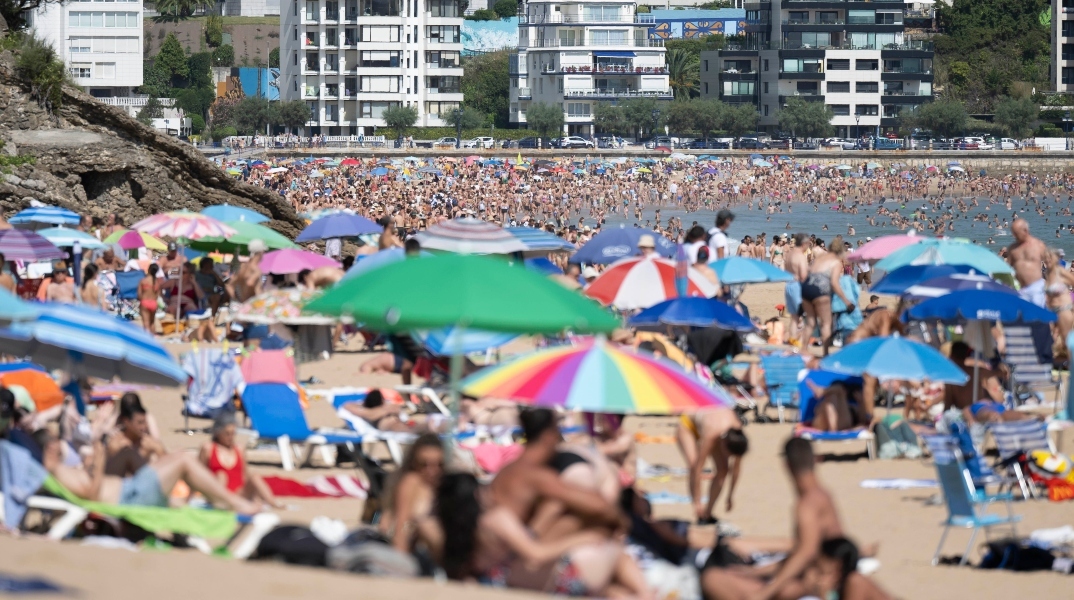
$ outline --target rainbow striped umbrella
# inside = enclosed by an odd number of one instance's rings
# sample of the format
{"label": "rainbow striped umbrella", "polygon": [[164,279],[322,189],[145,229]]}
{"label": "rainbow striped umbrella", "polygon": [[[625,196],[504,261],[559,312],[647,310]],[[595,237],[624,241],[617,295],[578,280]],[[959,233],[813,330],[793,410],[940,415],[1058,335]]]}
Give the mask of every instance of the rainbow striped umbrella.
{"label": "rainbow striped umbrella", "polygon": [[151,216],[132,225],[132,229],[161,238],[166,238],[195,240],[206,237],[230,237],[236,234],[235,229],[209,216],[188,211],[174,211]]}
{"label": "rainbow striped umbrella", "polygon": [[623,414],[672,414],[713,406],[733,407],[735,402],[721,386],[709,387],[674,363],[646,354],[627,351],[601,340],[594,340],[579,345],[556,347],[525,355],[501,365],[483,369],[460,382],[464,394],[476,397],[489,397],[516,401],[537,406],[560,406],[581,411]]}

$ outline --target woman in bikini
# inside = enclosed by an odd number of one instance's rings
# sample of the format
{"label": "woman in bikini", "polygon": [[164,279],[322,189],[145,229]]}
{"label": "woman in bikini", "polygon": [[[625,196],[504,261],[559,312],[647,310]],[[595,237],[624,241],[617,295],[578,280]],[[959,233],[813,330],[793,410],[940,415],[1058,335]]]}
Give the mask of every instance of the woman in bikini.
{"label": "woman in bikini", "polygon": [[277,499],[261,477],[248,471],[246,462],[240,449],[236,443],[236,425],[234,415],[225,411],[214,421],[211,440],[203,445],[199,452],[199,460],[229,491],[249,500],[259,500],[278,509],[282,509],[284,505]]}
{"label": "woman in bikini", "polygon": [[1074,274],[1060,266],[1058,253],[1051,251],[1045,254],[1045,263],[1046,273],[1045,284],[1046,298],[1048,308],[1057,314],[1057,321],[1055,326],[1056,340],[1059,344],[1065,347],[1067,336],[1074,325],[1074,304],[1072,298],[1071,287],[1074,287]]}
{"label": "woman in bikini", "polygon": [[139,303],[139,308],[142,319],[143,326],[147,331],[152,332],[154,324],[156,312],[158,308],[158,298],[160,291],[156,276],[159,271],[159,266],[155,263],[150,265],[146,276],[139,282],[137,290],[137,296]]}
{"label": "woman in bikini", "polygon": [[832,335],[832,315],[831,304],[833,294],[838,295],[848,307],[854,305],[844,293],[840,284],[840,279],[843,274],[843,265],[846,249],[842,236],[836,236],[828,247],[832,250],[816,255],[806,279],[802,284],[802,305],[805,315],[806,335],[812,335],[818,323],[825,355],[827,355]]}
{"label": "woman in bikini", "polygon": [[414,549],[415,542],[421,539],[428,545],[435,545],[435,540],[423,539],[428,530],[423,523],[432,515],[435,496],[443,471],[445,457],[442,443],[436,434],[427,433],[418,437],[405,456],[401,467],[392,474],[384,500],[385,513],[379,524],[380,531],[391,538],[393,546],[401,552],[408,553]]}

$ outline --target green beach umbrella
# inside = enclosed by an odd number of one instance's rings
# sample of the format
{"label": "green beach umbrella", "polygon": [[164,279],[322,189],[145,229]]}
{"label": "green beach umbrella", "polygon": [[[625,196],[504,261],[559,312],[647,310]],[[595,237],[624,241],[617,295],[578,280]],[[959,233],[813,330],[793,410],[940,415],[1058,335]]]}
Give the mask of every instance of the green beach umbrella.
{"label": "green beach umbrella", "polygon": [[620,321],[593,301],[525,268],[494,257],[449,254],[427,257],[410,258],[381,267],[342,281],[305,307],[308,312],[351,317],[371,329],[385,331],[409,331],[417,329],[432,329],[453,325],[489,331],[516,333],[553,334],[569,329],[581,333],[608,333],[620,326]]}
{"label": "green beach umbrella", "polygon": [[235,229],[236,234],[228,237],[204,237],[190,242],[189,247],[196,250],[209,252],[216,251],[232,253],[238,250],[244,250],[252,240],[259,239],[263,241],[269,250],[298,248],[298,246],[283,235],[265,226],[247,221],[227,221],[227,225]]}

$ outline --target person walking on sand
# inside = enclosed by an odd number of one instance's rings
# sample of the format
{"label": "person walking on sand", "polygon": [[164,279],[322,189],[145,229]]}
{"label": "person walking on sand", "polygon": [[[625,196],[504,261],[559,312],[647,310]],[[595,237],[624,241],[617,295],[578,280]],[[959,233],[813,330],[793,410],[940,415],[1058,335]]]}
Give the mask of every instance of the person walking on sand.
{"label": "person walking on sand", "polygon": [[[689,471],[689,489],[696,518],[699,524],[717,523],[712,513],[726,481],[728,482],[725,509],[728,513],[733,510],[733,497],[741,471],[742,458],[748,450],[748,440],[742,430],[742,421],[733,410],[723,407],[700,410],[693,414],[682,414],[677,425],[676,439]],[[700,493],[702,472],[706,463],[711,458],[715,466],[715,474],[710,484],[707,501],[702,502]]]}
{"label": "person walking on sand", "polygon": [[797,233],[793,238],[793,243],[786,251],[783,269],[793,277],[792,281],[785,283],[785,304],[787,313],[790,318],[790,326],[788,330],[789,342],[793,345],[801,345],[799,329],[799,324],[802,314],[802,284],[808,276],[809,268],[806,252],[809,242],[808,236],[803,233]]}

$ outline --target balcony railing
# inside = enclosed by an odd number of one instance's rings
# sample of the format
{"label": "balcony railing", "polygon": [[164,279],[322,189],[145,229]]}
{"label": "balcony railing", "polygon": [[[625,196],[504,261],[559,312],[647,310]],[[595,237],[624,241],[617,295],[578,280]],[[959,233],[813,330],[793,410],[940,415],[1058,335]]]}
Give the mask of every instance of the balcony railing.
{"label": "balcony railing", "polygon": [[557,67],[553,65],[543,65],[540,72],[548,74],[555,73],[586,74],[613,75],[617,74],[626,75],[649,74],[663,74],[668,72],[667,67],[604,66],[598,65],[594,66],[586,65],[570,65]]}
{"label": "balcony railing", "polygon": [[720,69],[720,73],[729,74],[754,74],[758,71],[752,68],[746,69],[740,69],[732,67],[728,68]]}
{"label": "balcony railing", "polygon": [[823,68],[819,64],[816,68],[805,68],[798,70],[785,70],[781,69],[779,72],[781,75],[786,74],[790,75],[805,74],[819,74],[824,72]]}
{"label": "balcony railing", "polygon": [[518,15],[519,25],[530,24],[562,24],[585,23],[623,23],[654,24],[655,20],[654,16],[650,14],[628,15],[612,18],[597,18],[587,17],[583,15],[572,15],[553,14],[549,15]]}
{"label": "balcony railing", "polygon": [[657,98],[664,97],[673,97],[672,90],[636,90],[611,88],[595,89],[566,89],[563,96],[570,98],[591,97],[653,97]]}
{"label": "balcony railing", "polygon": [[920,18],[930,19],[934,18],[936,12],[932,9],[904,9],[904,18],[911,18],[922,19]]}
{"label": "balcony railing", "polygon": [[550,39],[530,40],[529,47],[540,48],[577,47],[614,47],[618,46],[629,47],[664,47],[664,40],[658,40],[632,39],[610,40],[588,40]]}
{"label": "balcony railing", "polygon": [[882,72],[885,73],[910,74],[932,74],[932,69],[916,68],[903,68],[884,68]]}
{"label": "balcony railing", "polygon": [[327,98],[334,98],[339,96],[339,92],[338,87],[332,87],[330,86],[325,88],[324,95]]}
{"label": "balcony railing", "polygon": [[886,89],[882,92],[884,96],[930,96],[932,93],[926,93],[922,91],[918,90],[917,91],[911,90],[890,90]]}
{"label": "balcony railing", "polygon": [[307,63],[303,64],[303,70],[306,72],[318,73],[320,70],[319,65]]}
{"label": "balcony railing", "polygon": [[[143,97],[100,97],[94,99],[104,104],[114,106],[140,108],[145,106],[149,99],[148,95]],[[170,107],[174,105],[175,99],[171,98],[158,98],[161,106]]]}
{"label": "balcony railing", "polygon": [[532,98],[531,88],[526,87],[524,88],[518,88],[518,99],[525,99]]}
{"label": "balcony railing", "polygon": [[306,98],[320,98],[320,89],[314,87],[312,88],[305,88],[303,96]]}
{"label": "balcony railing", "polygon": [[840,19],[818,19],[811,21],[808,19],[787,19],[782,21],[782,25],[807,25],[811,24],[820,25],[844,25],[846,20]]}

